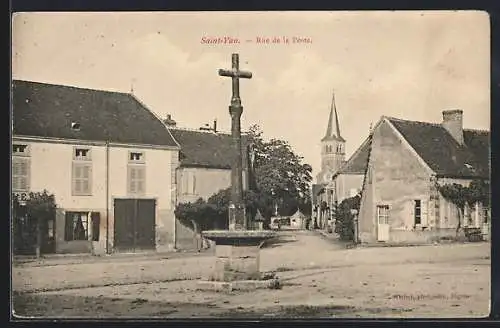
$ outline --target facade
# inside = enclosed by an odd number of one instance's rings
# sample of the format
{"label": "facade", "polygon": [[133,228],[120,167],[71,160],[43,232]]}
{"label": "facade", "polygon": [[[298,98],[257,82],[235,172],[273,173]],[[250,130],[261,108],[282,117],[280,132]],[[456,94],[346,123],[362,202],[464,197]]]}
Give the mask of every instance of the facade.
{"label": "facade", "polygon": [[[429,242],[442,237],[455,236],[459,217],[457,208],[443,197],[438,190],[437,185],[452,183],[467,185],[475,179],[489,180],[490,170],[490,132],[484,131],[462,129],[462,110],[443,111],[443,121],[439,124],[409,121],[388,117],[382,117],[373,130],[366,174],[364,181],[359,216],[360,242]],[[477,203],[473,208],[466,209],[464,226],[480,228],[489,224],[490,218],[489,210]]]}
{"label": "facade", "polygon": [[25,81],[13,81],[13,123],[12,184],[13,192],[25,196],[30,192],[39,192],[46,190],[55,196],[57,207],[55,220],[49,224],[45,233],[47,238],[55,240],[55,253],[124,252],[143,250],[170,250],[174,248],[175,234],[175,173],[178,166],[179,146],[161,120],[132,95],[128,94]]}
{"label": "facade", "polygon": [[[231,164],[234,158],[233,143],[231,134],[218,132],[215,125],[210,129],[196,130],[180,129],[171,122],[169,129],[175,139],[181,146],[179,165],[176,174],[177,187],[176,198],[176,204],[181,203],[194,202],[200,198],[206,200],[211,196],[221,190],[231,186]],[[184,225],[176,219],[176,249],[195,249],[200,247],[200,236],[196,236],[192,228]],[[248,189],[248,161],[246,139],[243,135],[242,159],[243,163],[243,190]]]}
{"label": "facade", "polygon": [[326,228],[328,220],[331,220],[331,209],[334,203],[334,187],[331,183],[333,177],[345,163],[345,145],[346,141],[341,135],[338,115],[335,103],[335,99],[333,95],[325,136],[321,140],[321,170],[316,176],[316,183],[312,187],[312,192],[313,220],[318,228]]}

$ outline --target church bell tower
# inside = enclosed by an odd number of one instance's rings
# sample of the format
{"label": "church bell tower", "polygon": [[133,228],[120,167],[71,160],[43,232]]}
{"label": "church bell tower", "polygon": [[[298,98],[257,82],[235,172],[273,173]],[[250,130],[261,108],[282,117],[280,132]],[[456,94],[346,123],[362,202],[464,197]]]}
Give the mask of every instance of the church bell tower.
{"label": "church bell tower", "polygon": [[321,170],[316,177],[317,183],[327,183],[331,181],[331,177],[338,171],[345,161],[345,139],[341,136],[338,115],[335,102],[335,96],[333,92],[327,128],[325,135],[321,140]]}

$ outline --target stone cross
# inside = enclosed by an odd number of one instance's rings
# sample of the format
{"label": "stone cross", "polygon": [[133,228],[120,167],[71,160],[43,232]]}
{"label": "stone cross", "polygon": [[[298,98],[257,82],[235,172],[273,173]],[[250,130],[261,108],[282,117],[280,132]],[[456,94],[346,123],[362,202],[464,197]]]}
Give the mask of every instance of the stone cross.
{"label": "stone cross", "polygon": [[245,210],[242,194],[242,157],[241,134],[241,116],[243,111],[239,91],[239,78],[245,78],[250,79],[253,73],[239,70],[239,54],[232,54],[232,70],[219,69],[219,76],[232,77],[232,94],[231,103],[229,107],[229,111],[232,121],[231,128],[234,154],[233,161],[231,166],[232,170],[231,179],[231,203],[229,207],[229,230],[246,230],[247,226]]}

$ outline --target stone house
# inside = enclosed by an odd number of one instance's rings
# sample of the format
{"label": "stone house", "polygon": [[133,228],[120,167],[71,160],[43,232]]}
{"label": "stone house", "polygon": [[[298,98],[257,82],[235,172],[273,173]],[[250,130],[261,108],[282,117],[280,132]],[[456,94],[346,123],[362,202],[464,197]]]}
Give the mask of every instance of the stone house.
{"label": "stone house", "polygon": [[[455,183],[466,185],[476,179],[488,180],[490,175],[490,133],[486,131],[463,129],[463,110],[445,110],[443,114],[443,120],[440,124],[405,120],[389,117],[382,117],[372,131],[367,170],[363,184],[362,195],[359,216],[359,235],[361,242],[428,242],[444,236],[455,236],[459,217],[457,208],[440,194],[436,185]],[[482,208],[481,204],[477,204],[466,211],[464,225],[471,227],[479,227],[490,224],[490,208]]]}
{"label": "stone house", "polygon": [[[231,164],[235,157],[232,138],[230,134],[217,131],[215,121],[213,128],[197,130],[178,128],[172,120],[168,128],[176,141],[180,144],[181,148],[179,155],[179,165],[176,171],[176,204],[194,202],[200,198],[206,200],[211,196],[221,190],[231,186]],[[176,219],[176,241],[175,248],[180,249],[195,249],[200,247],[200,236],[196,236],[192,228],[184,225]],[[244,190],[248,189],[249,170],[247,141],[243,134],[242,139],[242,148],[243,174],[242,181]]]}
{"label": "stone house", "polygon": [[57,206],[56,218],[48,223],[44,232],[46,240],[55,240],[55,247],[52,251],[58,253],[98,253],[125,252],[143,250],[173,250],[175,238],[175,174],[179,164],[179,146],[162,121],[131,94],[26,81],[14,80],[12,92],[13,118],[12,145],[12,186],[13,192],[25,197],[31,192],[47,191],[54,194]]}

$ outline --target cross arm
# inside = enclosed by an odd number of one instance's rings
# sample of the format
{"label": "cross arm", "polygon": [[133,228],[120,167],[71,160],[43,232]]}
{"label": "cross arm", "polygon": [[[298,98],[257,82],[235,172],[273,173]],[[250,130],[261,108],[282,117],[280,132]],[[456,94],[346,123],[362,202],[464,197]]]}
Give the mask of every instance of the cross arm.
{"label": "cross arm", "polygon": [[222,76],[230,77],[235,78],[235,77],[240,78],[246,78],[248,79],[252,78],[252,74],[251,72],[243,71],[239,71],[229,70],[219,69],[219,75]]}

